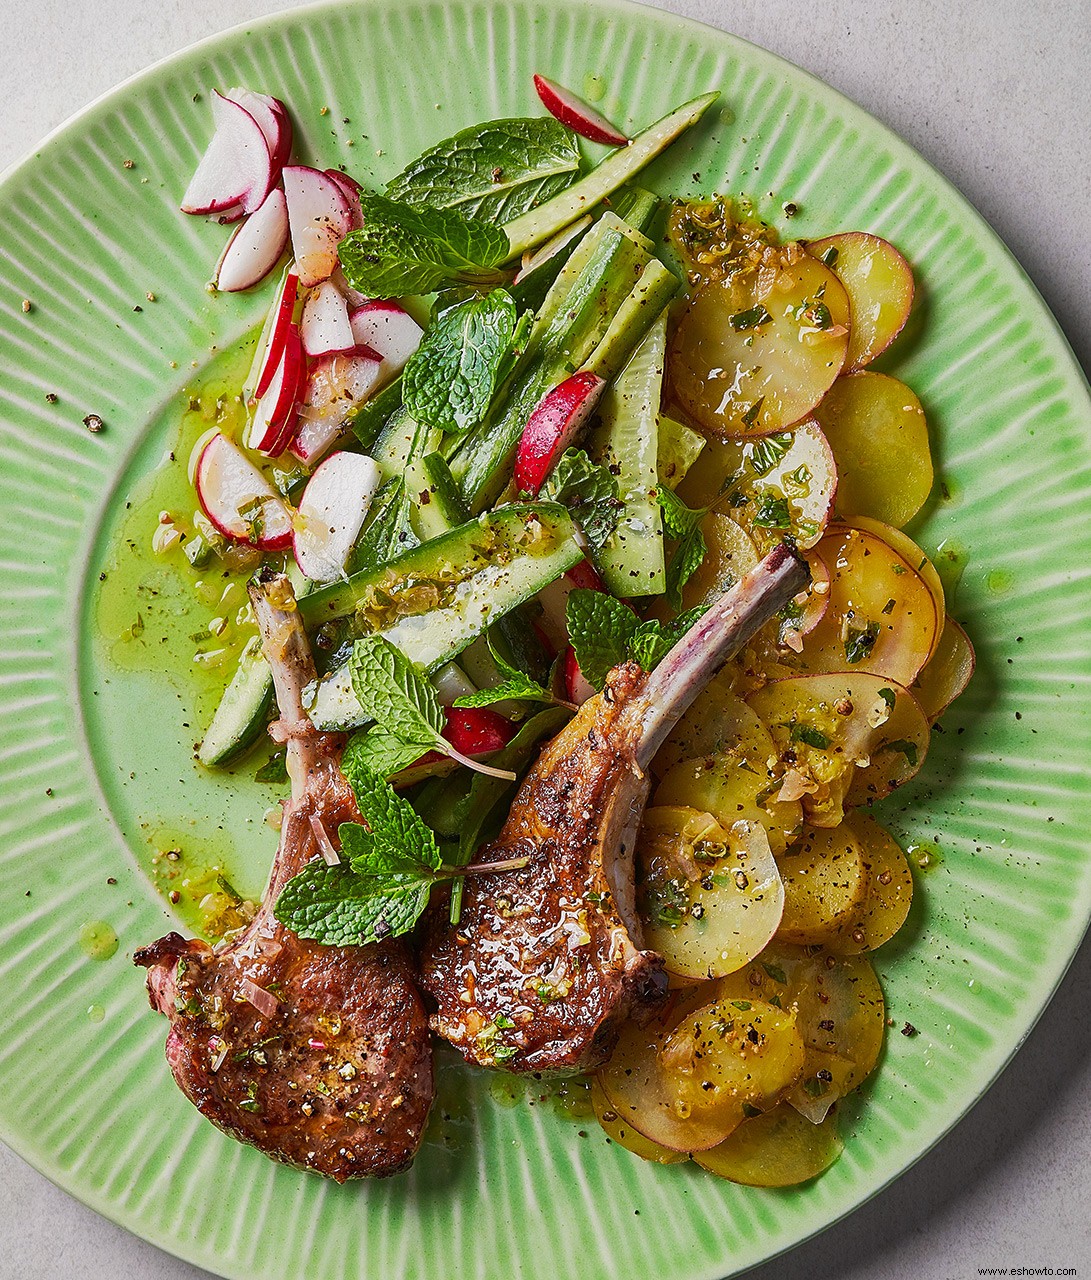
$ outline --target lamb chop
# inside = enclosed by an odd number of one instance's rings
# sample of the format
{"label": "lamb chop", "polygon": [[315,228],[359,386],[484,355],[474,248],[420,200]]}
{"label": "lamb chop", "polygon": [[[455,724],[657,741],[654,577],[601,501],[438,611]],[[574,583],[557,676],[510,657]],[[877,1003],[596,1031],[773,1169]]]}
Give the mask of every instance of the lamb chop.
{"label": "lamb chop", "polygon": [[135,954],[136,963],[147,967],[151,1004],[171,1020],[165,1055],[178,1084],[200,1111],[223,1131],[280,1161],[342,1181],[350,1177],[391,1175],[409,1167],[418,1148],[434,1093],[430,1033],[408,950],[399,939],[365,946],[329,947],[298,937],[275,920],[272,907],[283,884],[330,843],[341,821],[360,821],[352,792],[339,767],[341,739],[315,730],[302,708],[302,690],[316,676],[312,657],[287,577],[264,573],[249,589],[274,679],[281,719],[272,727],[286,743],[292,794],[285,807],[278,850],[260,911],[235,942],[215,948],[171,933]]}
{"label": "lamb chop", "polygon": [[641,929],[635,906],[633,852],[650,786],[646,770],[658,747],[716,670],[809,581],[806,566],[791,549],[781,545],[716,603],[649,675],[630,661],[612,669],[602,692],[590,699],[545,750],[522,784],[498,839],[477,854],[479,863],[526,857],[526,867],[466,879],[458,926],[433,915],[422,958],[422,982],[439,1006],[431,1024],[470,1061],[511,1071],[561,1075],[591,1071],[607,1060],[626,1017],[648,1017],[666,997],[667,981],[659,955],[641,949]]}

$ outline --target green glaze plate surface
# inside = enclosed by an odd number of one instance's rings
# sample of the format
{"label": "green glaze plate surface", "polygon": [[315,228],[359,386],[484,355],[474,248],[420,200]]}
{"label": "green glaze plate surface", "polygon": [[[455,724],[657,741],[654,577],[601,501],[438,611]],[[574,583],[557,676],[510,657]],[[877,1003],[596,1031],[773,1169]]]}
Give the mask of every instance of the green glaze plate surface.
{"label": "green glaze plate surface", "polygon": [[[1073,955],[1089,918],[1091,599],[1091,407],[1081,374],[1035,290],[983,222],[944,181],[878,123],[809,76],[729,36],[652,11],[584,0],[404,1],[300,9],[215,38],[141,75],[72,121],[0,183],[0,456],[0,1134],[70,1193],[142,1236],[224,1276],[335,1280],[344,1277],[714,1277],[744,1269],[826,1226],[902,1172],[967,1111],[1025,1036]],[[258,894],[276,839],[261,817],[277,792],[244,772],[225,788],[191,761],[206,693],[175,679],[164,653],[215,612],[185,607],[170,578],[131,564],[132,614],[120,620],[100,599],[99,572],[122,572],[110,541],[134,533],[130,502],[174,445],[192,381],[260,319],[270,292],[216,297],[203,289],[226,232],[177,211],[178,199],[210,134],[208,90],[239,83],[281,95],[296,117],[299,156],[325,166],[343,162],[367,183],[383,181],[429,143],[484,118],[535,113],[534,70],[583,91],[624,128],[637,128],[693,94],[720,89],[723,105],[651,171],[662,193],[745,192],[794,235],[862,228],[887,236],[908,255],[920,285],[913,321],[883,366],[907,380],[926,405],[943,488],[913,533],[947,565],[954,610],[978,646],[977,676],[943,724],[922,774],[880,814],[903,840],[934,847],[907,929],[876,957],[895,1024],[914,1023],[918,1036],[891,1035],[878,1073],[844,1109],[845,1155],[824,1177],[794,1192],[755,1191],[719,1182],[693,1168],[644,1165],[555,1102],[497,1093],[495,1082],[444,1065],[438,1116],[413,1172],[383,1184],[338,1186],[277,1166],[215,1132],[176,1091],[163,1060],[164,1021],[150,1012],[130,954],[173,924],[163,891],[220,861],[245,893]],[[180,864],[151,863],[155,850],[182,847]],[[95,435],[81,421],[92,412],[105,424]],[[780,212],[786,200],[801,210],[789,225]]]}

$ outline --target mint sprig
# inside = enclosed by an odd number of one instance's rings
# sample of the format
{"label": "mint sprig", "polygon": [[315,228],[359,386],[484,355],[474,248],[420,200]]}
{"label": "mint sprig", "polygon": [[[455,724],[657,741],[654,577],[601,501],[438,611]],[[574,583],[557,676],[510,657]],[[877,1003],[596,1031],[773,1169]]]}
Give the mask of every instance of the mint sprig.
{"label": "mint sprig", "polygon": [[581,672],[596,689],[602,690],[609,670],[627,660],[635,661],[646,670],[651,670],[706,610],[700,607],[683,612],[666,624],[653,619],[640,621],[630,608],[606,593],[589,589],[576,589],[569,594],[566,609],[568,632]]}
{"label": "mint sprig", "polygon": [[592,462],[588,454],[583,449],[568,449],[563,453],[545,482],[539,496],[543,499],[560,503],[568,508],[591,546],[597,550],[604,546],[617,526],[624,505],[620,499],[618,481],[606,466]]}
{"label": "mint sprig", "polygon": [[461,696],[455,700],[454,706],[460,708],[478,708],[509,700],[528,701],[556,704],[557,700],[550,691],[523,671],[509,663],[497,650],[490,635],[486,637],[490,654],[503,679],[491,688],[478,690],[473,693]]}
{"label": "mint sprig", "polygon": [[[389,768],[388,761],[397,758],[403,767],[428,751],[435,750],[471,768],[484,773],[498,773],[492,767],[473,760],[459,752],[443,736],[445,717],[434,688],[396,647],[380,635],[371,635],[356,641],[349,659],[349,669],[354,691],[365,713],[376,725],[355,749],[362,753],[365,767],[381,776],[398,770]],[[370,745],[365,744],[378,730],[379,737]],[[511,779],[510,771],[499,771],[500,775]]]}
{"label": "mint sprig", "polygon": [[464,217],[454,209],[420,207],[379,196],[363,196],[361,202],[364,226],[343,238],[337,252],[346,279],[352,288],[370,296],[387,297],[429,293],[447,285],[466,284],[485,289],[504,282],[509,274],[498,268],[511,254],[508,238],[501,226]]}
{"label": "mint sprig", "polygon": [[428,328],[419,347],[406,365],[403,375],[403,400],[414,420],[447,433],[462,433],[481,423],[495,393],[515,332],[517,317],[515,303],[503,289],[496,289],[484,297],[474,296],[445,311]]}
{"label": "mint sprig", "polygon": [[346,768],[364,824],[342,823],[338,833],[345,862],[336,867],[313,861],[283,886],[274,908],[278,920],[299,935],[330,945],[364,944],[407,933],[421,916],[436,885],[468,874],[526,866],[527,859],[519,858],[471,867],[445,865],[432,832],[404,797],[397,795],[384,778],[356,762]]}
{"label": "mint sprig", "polygon": [[668,536],[677,542],[666,568],[666,593],[668,601],[676,610],[682,607],[682,589],[699,567],[707,554],[707,544],[700,525],[710,508],[691,509],[670,489],[659,484],[656,493],[657,501],[662,509],[664,525]]}

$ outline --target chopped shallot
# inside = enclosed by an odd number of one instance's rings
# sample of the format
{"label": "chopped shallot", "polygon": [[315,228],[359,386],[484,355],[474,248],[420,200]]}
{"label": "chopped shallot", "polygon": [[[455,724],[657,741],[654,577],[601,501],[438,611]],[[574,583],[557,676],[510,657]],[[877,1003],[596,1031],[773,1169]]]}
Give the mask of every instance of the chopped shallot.
{"label": "chopped shallot", "polygon": [[320,818],[312,813],[310,817],[310,824],[316,840],[320,854],[327,865],[332,866],[337,866],[341,864],[340,856],[334,847],[326,830]]}
{"label": "chopped shallot", "polygon": [[245,999],[254,1006],[263,1017],[271,1019],[276,1012],[279,1002],[276,996],[267,990],[259,986],[248,978],[243,977],[240,981],[240,989]]}

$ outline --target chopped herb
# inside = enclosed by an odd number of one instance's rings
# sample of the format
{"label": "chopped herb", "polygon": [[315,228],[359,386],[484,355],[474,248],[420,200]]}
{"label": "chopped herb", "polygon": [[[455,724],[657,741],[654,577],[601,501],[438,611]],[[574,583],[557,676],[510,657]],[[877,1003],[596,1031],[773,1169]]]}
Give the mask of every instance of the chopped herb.
{"label": "chopped herb", "polygon": [[761,303],[749,309],[729,316],[729,323],[736,332],[741,332],[755,329],[771,321],[772,317]]}
{"label": "chopped herb", "polygon": [[757,509],[753,518],[754,525],[758,527],[786,531],[791,528],[791,517],[788,503],[786,498],[777,496],[771,493],[763,493],[759,499]]}
{"label": "chopped herb", "polygon": [[821,262],[828,267],[833,268],[837,261],[839,256],[839,249],[835,246],[830,246],[821,256]]}
{"label": "chopped herb", "polygon": [[870,620],[863,628],[848,626],[844,642],[846,661],[849,665],[855,665],[868,658],[872,651],[879,634],[879,623]]}
{"label": "chopped herb", "polygon": [[823,750],[827,749],[831,743],[829,737],[818,729],[803,722],[793,722],[790,727],[790,741],[794,743],[801,742],[816,749]]}
{"label": "chopped herb", "polygon": [[767,962],[762,962],[762,967],[770,978],[782,984],[786,984],[788,980],[785,971],[779,966],[775,964]]}
{"label": "chopped herb", "polygon": [[743,424],[748,427],[753,425],[761,410],[764,402],[764,396],[762,396],[749,407],[742,417]]}
{"label": "chopped herb", "polygon": [[883,688],[878,691],[878,696],[883,699],[889,709],[893,711],[896,701],[896,696],[893,690],[889,688]]}
{"label": "chopped herb", "polygon": [[919,756],[918,747],[913,741],[901,739],[885,744],[881,750],[898,752],[904,755],[911,767],[916,767]]}
{"label": "chopped herb", "polygon": [[748,459],[749,465],[756,475],[763,476],[770,472],[789,450],[794,437],[789,431],[764,437],[748,446]]}

